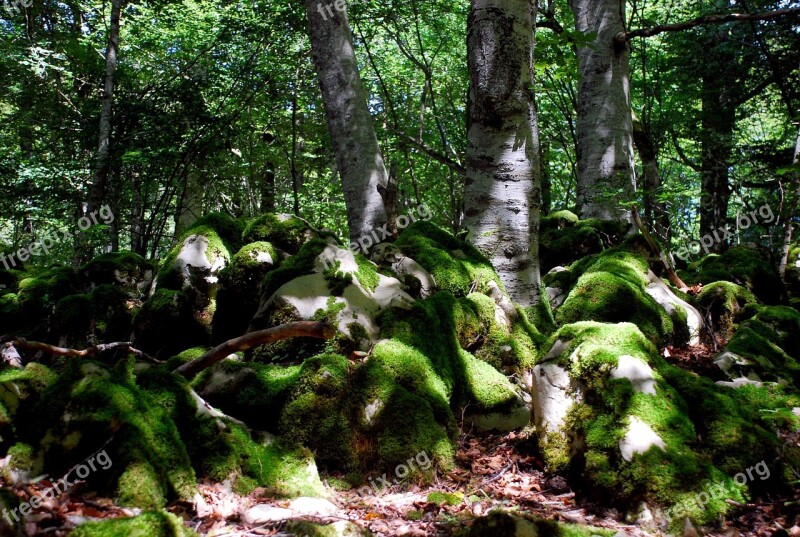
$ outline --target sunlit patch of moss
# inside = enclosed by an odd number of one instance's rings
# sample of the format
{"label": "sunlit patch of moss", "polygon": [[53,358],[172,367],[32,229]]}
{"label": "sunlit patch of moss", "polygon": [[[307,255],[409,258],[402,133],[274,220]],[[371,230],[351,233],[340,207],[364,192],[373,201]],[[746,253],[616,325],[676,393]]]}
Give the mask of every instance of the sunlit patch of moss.
{"label": "sunlit patch of moss", "polygon": [[450,506],[455,506],[461,504],[464,500],[464,494],[459,492],[455,493],[452,493],[440,491],[436,491],[429,494],[426,501],[439,505],[444,504]]}
{"label": "sunlit patch of moss", "polygon": [[269,242],[292,254],[296,254],[306,242],[317,237],[317,233],[302,219],[292,216],[282,219],[277,215],[269,213],[260,216],[248,223],[242,233],[242,238],[246,244],[261,241]]}
{"label": "sunlit patch of moss", "polygon": [[431,223],[419,220],[407,228],[400,236],[395,244],[404,253],[416,261],[432,275],[436,283],[437,289],[446,290],[457,296],[465,296],[470,292],[473,282],[477,282],[477,288],[479,292],[486,290],[486,284],[492,280],[503,290],[503,285],[491,264],[475,247],[466,242],[462,241]]}

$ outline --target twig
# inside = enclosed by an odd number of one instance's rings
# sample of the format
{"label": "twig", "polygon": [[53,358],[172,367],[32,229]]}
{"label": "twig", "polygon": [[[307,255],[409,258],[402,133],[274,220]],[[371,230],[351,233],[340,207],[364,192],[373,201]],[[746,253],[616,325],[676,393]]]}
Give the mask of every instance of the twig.
{"label": "twig", "polygon": [[131,342],[116,342],[96,345],[82,350],[58,347],[43,342],[29,341],[24,338],[18,338],[4,345],[26,350],[37,351],[42,351],[56,356],[75,357],[86,357],[101,354],[109,351],[121,349],[126,351],[143,360],[156,364],[161,364],[163,362],[133,347]]}

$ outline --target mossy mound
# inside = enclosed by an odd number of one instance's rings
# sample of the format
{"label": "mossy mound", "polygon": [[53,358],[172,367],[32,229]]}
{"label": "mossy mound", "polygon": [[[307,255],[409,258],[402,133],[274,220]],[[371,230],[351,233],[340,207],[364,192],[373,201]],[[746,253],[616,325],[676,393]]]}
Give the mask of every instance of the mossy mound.
{"label": "mossy mound", "polygon": [[111,519],[94,522],[88,522],[80,525],[69,534],[75,537],[192,537],[198,534],[184,526],[183,521],[175,515],[163,510],[149,511],[135,517]]}
{"label": "mossy mound", "polygon": [[708,284],[719,281],[728,281],[744,287],[750,291],[763,303],[772,305],[779,304],[784,293],[784,288],[769,252],[750,248],[743,246],[732,247],[721,255],[711,254],[690,265],[688,270],[684,274],[686,283],[690,285],[699,283]]}
{"label": "mossy mound", "polygon": [[[550,351],[535,371],[536,422],[540,435],[540,446],[550,469],[570,472],[588,493],[628,508],[643,501],[651,505],[664,507],[680,504],[712,488],[721,490],[703,508],[695,504],[686,515],[698,524],[710,524],[731,509],[724,499],[745,500],[747,488],[733,479],[735,474],[760,461],[778,461],[779,441],[774,432],[736,392],[669,365],[659,355],[657,350],[635,325],[627,323],[615,325],[584,322],[562,327],[552,338]],[[775,467],[770,485],[782,482],[781,468]]]}
{"label": "mossy mound", "polygon": [[544,537],[610,537],[614,535],[615,531],[596,527],[565,523],[508,513],[500,510],[494,510],[486,516],[479,518],[473,522],[469,529],[457,534],[463,537],[496,537],[500,536],[517,537],[529,536]]}
{"label": "mossy mound", "polygon": [[154,356],[168,357],[188,348],[207,344],[209,340],[209,333],[207,327],[196,317],[192,302],[184,292],[166,289],[159,289],[136,313],[133,319],[134,344],[140,349]]}
{"label": "mossy mound", "polygon": [[319,236],[317,232],[305,221],[295,216],[283,214],[276,215],[270,213],[261,216],[249,222],[244,229],[242,236],[244,243],[263,242],[268,242],[293,255],[299,252],[300,248],[310,240]]}
{"label": "mossy mound", "polygon": [[589,258],[585,258],[571,267],[569,273],[562,278],[578,278],[572,287],[563,305],[556,310],[555,319],[560,326],[581,321],[593,321],[613,323],[622,322],[630,322],[638,326],[651,341],[658,343],[666,342],[673,337],[675,330],[673,319],[661,305],[646,292],[649,267],[645,259],[620,249],[613,249]]}
{"label": "mossy mound", "polygon": [[249,324],[258,309],[262,283],[267,273],[279,267],[284,255],[269,242],[255,242],[242,247],[233,257],[232,262],[219,273],[220,288],[217,294],[216,306],[212,326],[212,341],[219,342],[234,338],[246,333]]}
{"label": "mossy mound", "polygon": [[551,213],[541,219],[540,252],[540,261],[543,274],[556,266],[566,266],[583,257],[601,252],[605,248],[611,247],[620,243],[626,230],[624,224],[594,219],[581,221],[575,214],[566,210]]}
{"label": "mossy mound", "polygon": [[[395,243],[401,251],[421,265],[435,280],[435,290],[446,290],[457,296],[465,296],[473,290],[480,292],[486,292],[488,282],[493,281],[502,289],[503,285],[491,264],[474,246],[453,236],[430,222],[417,221],[404,230]],[[473,283],[478,284],[473,288]]]}
{"label": "mossy mound", "polygon": [[761,380],[777,381],[782,380],[792,382],[796,388],[800,387],[800,312],[788,306],[762,306],[757,305],[746,308],[741,314],[741,323],[728,344],[726,349],[747,361],[747,369],[750,375],[754,374]]}
{"label": "mossy mound", "polygon": [[208,278],[215,278],[222,269],[230,263],[233,255],[241,246],[241,224],[229,216],[219,213],[212,213],[200,219],[178,237],[174,246],[167,256],[161,261],[157,277],[158,289],[182,290],[188,288],[196,288],[200,295],[209,295]]}
{"label": "mossy mound", "polygon": [[29,338],[33,339],[47,340],[50,330],[49,322],[58,301],[67,296],[75,293],[80,287],[77,277],[70,268],[58,268],[46,269],[39,271],[31,271],[26,278],[20,280],[17,296],[20,317],[18,325]]}
{"label": "mossy mound", "polygon": [[60,300],[55,307],[53,319],[54,336],[63,344],[73,347],[80,348],[106,342],[125,341],[130,338],[132,325],[132,307],[136,303],[122,287],[111,284],[103,284],[94,288],[90,293],[71,295]]}
{"label": "mossy mound", "polygon": [[714,330],[726,341],[730,339],[734,331],[736,318],[740,311],[748,305],[758,303],[757,297],[745,288],[727,281],[718,281],[704,287],[694,300],[696,305],[712,319]]}
{"label": "mossy mound", "polygon": [[78,269],[78,273],[87,286],[91,288],[102,285],[112,285],[120,287],[132,298],[140,298],[146,294],[155,273],[155,266],[138,255],[132,252],[114,252],[100,255]]}

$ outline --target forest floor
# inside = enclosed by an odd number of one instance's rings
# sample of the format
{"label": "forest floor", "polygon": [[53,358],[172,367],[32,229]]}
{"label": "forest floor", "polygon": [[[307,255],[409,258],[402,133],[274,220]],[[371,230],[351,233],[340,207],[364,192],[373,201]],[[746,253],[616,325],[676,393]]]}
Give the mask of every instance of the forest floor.
{"label": "forest floor", "polygon": [[[332,514],[301,519],[310,522],[324,524],[345,520],[369,530],[376,536],[447,536],[459,532],[474,519],[495,509],[524,513],[546,519],[593,526],[635,537],[652,535],[638,526],[625,523],[621,511],[602,507],[588,500],[578,502],[569,482],[560,476],[548,476],[543,470],[543,463],[532,450],[535,444],[525,431],[501,435],[477,436],[465,430],[459,438],[456,468],[425,487],[390,476],[373,477],[374,488],[367,494],[363,488],[342,490],[334,485],[344,482],[339,475],[322,476],[332,485],[330,500],[338,509]],[[254,505],[287,506],[289,502],[270,497],[262,488],[247,496],[238,495],[225,483],[203,483],[198,488],[203,501],[172,506],[169,510],[182,518],[187,526],[202,535],[234,537],[265,536],[289,537],[295,534],[284,531],[285,521],[253,526],[242,524],[240,515]],[[70,492],[47,500],[28,517],[22,530],[25,535],[65,536],[78,524],[91,520],[133,516],[140,510],[116,507],[112,499],[82,493],[79,481]],[[784,505],[798,498],[767,498],[742,506],[717,530],[706,535],[732,537],[800,537],[800,513],[797,507]],[[673,364],[707,375],[712,369],[713,350],[703,347],[684,349],[664,349],[663,353]],[[45,479],[38,482],[15,486],[13,490],[23,502],[51,487],[51,483]],[[800,447],[799,435],[784,440]],[[684,537],[694,537],[699,534],[690,527]]]}

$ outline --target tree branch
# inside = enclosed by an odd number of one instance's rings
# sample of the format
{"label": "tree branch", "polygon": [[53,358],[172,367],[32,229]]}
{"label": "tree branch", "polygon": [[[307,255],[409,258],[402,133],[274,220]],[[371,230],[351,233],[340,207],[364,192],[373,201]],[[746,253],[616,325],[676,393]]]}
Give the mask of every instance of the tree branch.
{"label": "tree branch", "polygon": [[33,341],[29,341],[23,338],[18,338],[5,344],[6,347],[12,347],[24,350],[41,351],[57,356],[74,357],[86,357],[101,354],[113,350],[121,349],[149,362],[158,364],[164,363],[131,346],[131,342],[118,342],[101,344],[81,350],[58,347],[45,343]]}
{"label": "tree branch", "polygon": [[399,138],[402,143],[415,147],[425,154],[438,162],[447,166],[462,176],[466,175],[466,170],[464,166],[447,156],[440,153],[435,149],[405,133],[398,129],[388,126],[388,130]]}
{"label": "tree branch", "polygon": [[760,21],[769,20],[786,16],[800,15],[800,8],[793,8],[753,14],[745,13],[719,14],[703,16],[686,22],[662,25],[625,32],[621,32],[615,36],[614,40],[617,45],[623,45],[628,41],[637,37],[650,37],[661,33],[668,32],[682,31],[706,24],[717,24],[735,21]]}
{"label": "tree branch", "polygon": [[308,321],[301,321],[281,325],[264,330],[249,333],[237,338],[225,342],[212,349],[200,357],[184,364],[175,369],[174,372],[183,376],[189,380],[205,369],[218,362],[235,352],[248,350],[254,347],[294,337],[309,337],[321,339],[331,339],[335,333],[335,328],[328,323]]}

